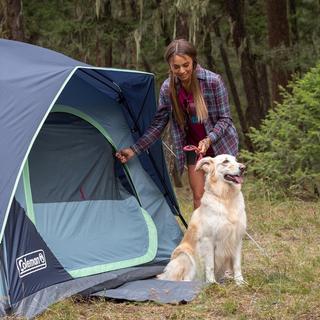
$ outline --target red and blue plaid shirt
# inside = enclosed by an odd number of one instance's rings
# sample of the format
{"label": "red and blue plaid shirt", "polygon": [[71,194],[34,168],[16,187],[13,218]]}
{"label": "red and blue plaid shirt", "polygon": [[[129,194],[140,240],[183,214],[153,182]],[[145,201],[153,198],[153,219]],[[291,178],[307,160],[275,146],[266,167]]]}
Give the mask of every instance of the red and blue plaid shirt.
{"label": "red and blue plaid shirt", "polygon": [[[208,118],[204,124],[207,135],[212,140],[212,148],[215,155],[222,154],[230,154],[236,156],[238,152],[238,136],[231,117],[227,91],[221,76],[203,68],[198,65],[196,71],[202,93],[208,109]],[[169,89],[169,78],[164,81],[161,87],[159,97],[159,106],[152,123],[146,131],[131,148],[137,154],[149,148],[155,141],[159,139],[170,119],[171,127],[171,133],[176,156],[178,171],[182,174],[185,162],[185,156],[183,148],[186,144],[186,135],[184,131],[173,117],[172,106]]]}

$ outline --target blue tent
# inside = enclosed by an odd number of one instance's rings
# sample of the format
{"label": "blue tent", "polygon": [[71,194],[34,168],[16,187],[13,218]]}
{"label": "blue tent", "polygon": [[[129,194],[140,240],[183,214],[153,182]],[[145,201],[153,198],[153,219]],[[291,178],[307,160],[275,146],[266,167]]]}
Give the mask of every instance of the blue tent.
{"label": "blue tent", "polygon": [[20,42],[0,40],[0,146],[1,154],[0,177],[0,316],[9,312],[22,316],[33,317],[53,302],[79,292],[89,292],[116,287],[128,281],[148,278],[160,272],[181,238],[181,231],[174,216],[180,214],[168,175],[160,142],[154,144],[149,151],[134,159],[126,165],[121,165],[114,157],[115,150],[131,145],[147,128],[156,110],[154,76],[144,72],[93,67],[53,51]]}

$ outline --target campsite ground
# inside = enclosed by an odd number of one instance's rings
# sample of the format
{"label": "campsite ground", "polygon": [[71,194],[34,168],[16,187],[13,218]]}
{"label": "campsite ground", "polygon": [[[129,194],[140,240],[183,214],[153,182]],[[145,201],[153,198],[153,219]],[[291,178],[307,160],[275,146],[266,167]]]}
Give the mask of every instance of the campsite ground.
{"label": "campsite ground", "polygon": [[[262,190],[247,182],[244,187],[244,192],[247,204],[248,226],[248,232],[260,245],[265,251],[259,250],[252,240],[246,238],[244,242],[243,255],[243,272],[248,285],[239,288],[231,282],[220,286],[212,285],[203,290],[195,300],[188,304],[176,305],[162,305],[154,303],[144,303],[120,302],[100,300],[82,301],[78,299],[69,299],[51,306],[46,312],[37,318],[37,320],[80,319],[144,320],[185,319],[320,319],[320,202],[307,202],[289,199],[273,200],[268,190]],[[186,188],[176,190],[183,212],[191,212],[190,190]]]}

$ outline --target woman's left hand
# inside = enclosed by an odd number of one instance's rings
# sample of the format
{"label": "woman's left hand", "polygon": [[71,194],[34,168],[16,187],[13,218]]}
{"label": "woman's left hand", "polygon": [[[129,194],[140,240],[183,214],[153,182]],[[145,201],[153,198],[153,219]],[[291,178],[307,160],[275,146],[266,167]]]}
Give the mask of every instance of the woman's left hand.
{"label": "woman's left hand", "polygon": [[211,144],[211,139],[208,137],[207,137],[203,139],[199,142],[198,147],[200,155],[201,154],[205,154],[210,146]]}

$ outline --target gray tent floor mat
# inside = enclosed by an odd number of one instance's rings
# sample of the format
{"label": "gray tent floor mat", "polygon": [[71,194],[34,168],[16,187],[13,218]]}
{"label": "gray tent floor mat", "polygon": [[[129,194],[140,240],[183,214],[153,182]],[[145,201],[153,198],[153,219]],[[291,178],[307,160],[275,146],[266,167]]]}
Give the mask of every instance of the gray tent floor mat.
{"label": "gray tent floor mat", "polygon": [[173,303],[189,302],[196,298],[196,297],[205,284],[197,281],[173,281],[159,280],[155,278],[151,278],[151,279],[132,281],[113,289],[108,289],[94,293],[90,296],[103,297],[133,301],[154,301],[160,303]]}

